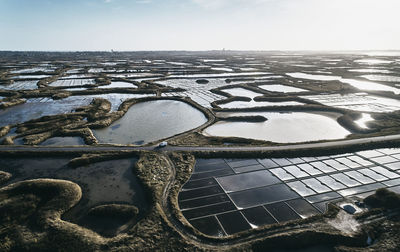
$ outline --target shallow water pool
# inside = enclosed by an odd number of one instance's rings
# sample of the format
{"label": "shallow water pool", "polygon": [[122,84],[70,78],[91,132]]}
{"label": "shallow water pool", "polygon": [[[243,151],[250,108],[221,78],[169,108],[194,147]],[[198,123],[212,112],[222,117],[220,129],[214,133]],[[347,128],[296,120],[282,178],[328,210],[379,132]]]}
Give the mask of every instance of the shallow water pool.
{"label": "shallow water pool", "polygon": [[344,138],[351,133],[339,125],[336,120],[330,117],[318,114],[299,112],[286,113],[256,112],[251,112],[247,113],[220,113],[220,116],[252,116],[261,115],[268,119],[266,122],[231,122],[221,121],[214,124],[204,130],[203,133],[210,136],[231,137],[238,137],[282,143],[292,143],[312,141],[338,139]]}
{"label": "shallow water pool", "polygon": [[142,144],[166,138],[196,128],[208,121],[203,113],[190,105],[183,102],[171,100],[158,100],[139,103],[132,106],[124,116],[106,128],[95,130],[93,132],[99,142],[106,143],[129,144]]}

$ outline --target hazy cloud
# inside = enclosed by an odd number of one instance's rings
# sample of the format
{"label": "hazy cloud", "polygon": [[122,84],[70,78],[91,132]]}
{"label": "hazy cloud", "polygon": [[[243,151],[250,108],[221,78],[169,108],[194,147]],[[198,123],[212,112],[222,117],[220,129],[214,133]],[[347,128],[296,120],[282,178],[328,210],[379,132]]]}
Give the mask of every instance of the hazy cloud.
{"label": "hazy cloud", "polygon": [[194,3],[204,8],[209,9],[218,9],[224,7],[238,5],[244,4],[249,5],[261,4],[262,3],[273,1],[274,0],[190,0]]}
{"label": "hazy cloud", "polygon": [[205,50],[226,48],[240,50],[370,50],[400,49],[399,14],[400,0],[217,0],[79,0],[67,1],[45,0],[0,0],[0,50],[102,50],[112,48],[119,50]]}
{"label": "hazy cloud", "polygon": [[[153,2],[153,0],[137,0],[133,2],[136,2],[134,3],[141,4],[149,4]],[[117,2],[116,1],[116,0],[101,0],[105,3]]]}
{"label": "hazy cloud", "polygon": [[192,0],[194,3],[204,8],[209,9],[214,9],[219,8],[227,4],[228,0]]}

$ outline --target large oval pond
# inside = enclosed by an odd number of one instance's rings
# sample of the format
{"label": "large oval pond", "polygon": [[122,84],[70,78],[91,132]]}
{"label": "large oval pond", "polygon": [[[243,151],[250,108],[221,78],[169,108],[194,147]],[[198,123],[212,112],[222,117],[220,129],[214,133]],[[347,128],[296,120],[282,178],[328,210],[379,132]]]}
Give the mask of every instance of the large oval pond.
{"label": "large oval pond", "polygon": [[133,144],[142,144],[166,138],[195,128],[207,122],[207,119],[203,113],[190,105],[183,102],[171,100],[158,100],[139,103],[132,106],[122,118],[116,121],[107,128],[97,130],[93,130],[94,134],[98,140],[102,143]]}
{"label": "large oval pond", "polygon": [[220,121],[207,128],[203,132],[204,134],[209,136],[232,137],[238,137],[245,138],[268,141],[279,143],[290,143],[337,139],[344,138],[351,133],[340,126],[334,118],[318,114],[299,112],[288,113],[266,112],[253,112],[249,113],[236,113],[221,115],[219,116],[248,116],[261,115],[267,118],[268,120],[264,122],[234,122]]}

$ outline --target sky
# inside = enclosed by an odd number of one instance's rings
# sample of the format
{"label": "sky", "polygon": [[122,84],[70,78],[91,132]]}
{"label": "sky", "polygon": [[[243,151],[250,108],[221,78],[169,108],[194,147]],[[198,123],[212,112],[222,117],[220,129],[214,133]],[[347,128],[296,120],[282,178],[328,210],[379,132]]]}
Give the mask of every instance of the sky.
{"label": "sky", "polygon": [[400,50],[400,14],[400,0],[64,0],[0,0],[0,50],[32,50],[51,51],[106,50],[125,51],[148,50],[220,50],[224,48],[228,50],[391,50]]}

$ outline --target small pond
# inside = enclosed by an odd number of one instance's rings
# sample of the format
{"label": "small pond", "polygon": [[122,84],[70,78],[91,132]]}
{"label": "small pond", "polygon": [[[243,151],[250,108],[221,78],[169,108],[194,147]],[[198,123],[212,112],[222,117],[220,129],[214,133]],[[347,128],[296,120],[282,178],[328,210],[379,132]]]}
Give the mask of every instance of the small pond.
{"label": "small pond", "polygon": [[1,89],[10,90],[31,90],[39,88],[37,86],[38,81],[34,80],[35,81],[15,81],[14,83],[6,85],[1,85],[0,87]]}
{"label": "small pond", "polygon": [[393,72],[385,69],[368,68],[364,68],[366,69],[350,69],[347,71],[351,72],[368,73],[381,73],[388,74]]}
{"label": "small pond", "polygon": [[238,72],[233,72],[231,73],[211,73],[207,74],[207,73],[202,74],[198,74],[178,75],[169,75],[168,78],[213,78],[232,77],[243,76],[262,75],[268,75],[272,73],[266,72],[244,72],[236,73]]}
{"label": "small pond", "polygon": [[365,59],[355,60],[354,62],[361,64],[373,65],[378,64],[389,64],[393,62],[393,61],[379,59],[375,59],[371,58],[372,59]]}
{"label": "small pond", "polygon": [[329,106],[341,108],[349,109],[357,111],[374,112],[391,112],[396,110],[400,110],[400,101],[394,99],[381,97],[377,96],[369,95],[365,93],[356,93],[352,94],[347,94],[343,95],[337,94],[317,95],[311,96],[301,96],[301,98],[309,99],[323,104]]}
{"label": "small pond", "polygon": [[242,88],[231,88],[227,89],[220,90],[222,91],[229,94],[233,96],[247,97],[253,99],[253,98],[258,96],[262,96],[262,94],[261,93],[257,93],[253,91]]}
{"label": "small pond", "polygon": [[242,71],[257,71],[258,69],[257,68],[249,67],[241,67],[243,68],[238,68]]}
{"label": "small pond", "polygon": [[287,75],[294,78],[303,79],[315,80],[328,81],[340,80],[341,78],[340,76],[328,75],[324,75],[310,74],[297,72],[295,73],[286,73],[286,75]]}
{"label": "small pond", "polygon": [[111,74],[107,75],[110,77],[117,78],[135,78],[152,77],[157,77],[160,75],[149,73],[123,73],[119,74]]}
{"label": "small pond", "polygon": [[81,145],[85,145],[84,139],[83,139],[80,137],[53,137],[51,138],[50,138],[41,143],[40,145],[49,146],[70,146]]}
{"label": "small pond", "polygon": [[100,86],[98,87],[103,89],[106,88],[137,88],[137,86],[133,84],[128,82],[118,81],[113,81],[111,84],[103,86]]}
{"label": "small pond", "polygon": [[214,124],[204,130],[203,133],[210,136],[231,137],[237,137],[269,141],[280,143],[291,143],[312,141],[338,139],[342,139],[351,133],[340,126],[334,118],[318,114],[299,112],[287,113],[265,112],[250,112],[248,113],[220,113],[220,116],[251,116],[260,115],[266,117],[268,120],[264,122],[231,122],[221,121]]}
{"label": "small pond", "polygon": [[270,85],[262,85],[258,87],[260,88],[268,91],[277,92],[287,93],[294,92],[307,92],[308,90],[303,89],[289,86],[277,84],[272,84]]}
{"label": "small pond", "polygon": [[189,90],[195,89],[193,88],[204,90],[209,90],[215,88],[216,88],[228,85],[227,84],[225,80],[226,79],[208,79],[209,82],[206,84],[198,84],[195,79],[171,79],[167,80],[158,81],[155,83],[159,84],[172,87],[175,88],[181,88]]}
{"label": "small pond", "polygon": [[226,61],[226,59],[202,59],[203,62],[222,62]]}
{"label": "small pond", "polygon": [[95,83],[94,79],[59,79],[61,80],[57,80],[49,84],[49,86],[60,87],[70,87],[86,85],[91,85],[95,84]]}
{"label": "small pond", "polygon": [[115,122],[107,128],[92,130],[98,141],[104,143],[133,144],[142,144],[166,138],[192,129],[198,127],[207,122],[207,119],[203,113],[190,105],[183,102],[171,100],[159,100],[144,102],[133,105],[123,117]]}
{"label": "small pond", "polygon": [[328,81],[332,81],[336,80],[350,85],[358,89],[363,90],[385,91],[388,91],[396,93],[394,94],[398,94],[400,93],[400,89],[381,84],[372,82],[370,81],[364,81],[352,79],[346,79],[339,76],[322,75],[318,75],[301,73],[287,73],[287,75],[296,78],[314,80]]}
{"label": "small pond", "polygon": [[46,78],[51,76],[49,75],[20,75],[18,76],[14,76],[10,78],[12,79],[41,79]]}
{"label": "small pond", "polygon": [[123,102],[128,99],[136,99],[151,96],[153,96],[153,94],[134,94],[114,93],[111,93],[107,94],[88,95],[78,96],[71,96],[67,98],[66,98],[62,100],[69,101],[80,100],[85,101],[89,103],[94,99],[96,98],[100,98],[107,99],[111,104],[111,111],[116,111]]}
{"label": "small pond", "polygon": [[33,73],[41,71],[42,72],[52,72],[56,69],[54,68],[38,67],[35,67],[31,68],[21,69],[10,71],[10,73],[15,74],[20,74]]}
{"label": "small pond", "polygon": [[278,106],[289,106],[302,105],[304,104],[299,102],[293,101],[276,102],[262,101],[259,102],[252,100],[250,102],[242,101],[235,101],[224,104],[222,104],[218,105],[222,108],[228,108],[226,109],[237,108],[248,108],[259,107]]}
{"label": "small pond", "polygon": [[210,69],[217,71],[234,72],[232,71],[234,70],[230,68],[218,67],[213,67]]}
{"label": "small pond", "polygon": [[362,75],[361,77],[365,78],[369,80],[376,81],[393,82],[400,82],[400,76],[382,75]]}
{"label": "small pond", "polygon": [[351,79],[341,79],[340,81],[344,83],[346,83],[358,89],[363,90],[382,91],[388,91],[398,94],[400,93],[400,89],[396,88],[381,84],[376,83],[369,81],[363,81]]}

